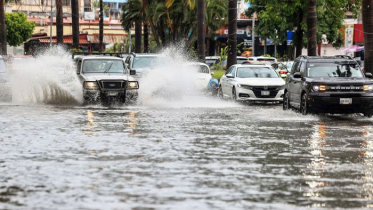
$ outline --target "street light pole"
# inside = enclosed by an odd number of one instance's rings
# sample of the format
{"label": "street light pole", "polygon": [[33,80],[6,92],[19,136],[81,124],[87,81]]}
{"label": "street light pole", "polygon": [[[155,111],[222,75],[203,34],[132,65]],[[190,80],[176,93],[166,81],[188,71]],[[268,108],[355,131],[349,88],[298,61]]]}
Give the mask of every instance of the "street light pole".
{"label": "street light pole", "polygon": [[254,34],[255,26],[255,20],[253,16],[252,18],[252,56],[255,56],[255,32]]}
{"label": "street light pole", "polygon": [[52,45],[52,35],[53,21],[53,16],[52,15],[53,11],[52,10],[53,0],[51,0],[51,11],[50,26],[50,48]]}

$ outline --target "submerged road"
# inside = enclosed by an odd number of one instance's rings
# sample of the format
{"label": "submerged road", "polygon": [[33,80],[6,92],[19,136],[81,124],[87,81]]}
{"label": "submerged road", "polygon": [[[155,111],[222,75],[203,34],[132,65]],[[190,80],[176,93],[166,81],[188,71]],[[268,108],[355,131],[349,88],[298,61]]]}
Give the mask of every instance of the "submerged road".
{"label": "submerged road", "polygon": [[206,209],[285,209],[326,208],[355,208],[366,209],[373,208],[373,120],[359,116],[304,116],[292,111],[283,112],[280,105],[252,106],[226,103],[220,107],[215,102],[199,107],[126,106],[118,108],[92,107],[60,107],[44,105],[26,106],[0,105],[0,209]]}

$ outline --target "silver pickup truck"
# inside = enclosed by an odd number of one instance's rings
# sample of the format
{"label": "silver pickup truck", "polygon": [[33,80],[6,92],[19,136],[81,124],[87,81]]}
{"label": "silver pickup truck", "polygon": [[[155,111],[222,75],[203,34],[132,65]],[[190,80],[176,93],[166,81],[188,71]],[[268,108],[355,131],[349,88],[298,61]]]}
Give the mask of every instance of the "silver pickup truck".
{"label": "silver pickup truck", "polygon": [[139,84],[132,76],[137,72],[128,70],[125,65],[123,59],[111,56],[82,56],[74,58],[76,65],[78,77],[82,85],[83,91],[83,98],[85,103],[88,102],[99,101],[104,103],[114,101],[125,103],[132,101],[133,102],[137,101]]}

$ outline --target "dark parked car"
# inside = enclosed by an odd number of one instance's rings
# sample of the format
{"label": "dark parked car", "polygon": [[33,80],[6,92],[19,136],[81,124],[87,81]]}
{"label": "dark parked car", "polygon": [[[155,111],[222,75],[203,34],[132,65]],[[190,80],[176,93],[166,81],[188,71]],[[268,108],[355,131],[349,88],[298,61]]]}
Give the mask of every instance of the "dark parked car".
{"label": "dark parked car", "polygon": [[362,113],[370,118],[373,114],[373,83],[371,73],[363,73],[356,61],[347,56],[320,57],[316,56],[309,57],[307,56],[300,56],[295,60],[290,73],[286,80],[285,93],[283,103],[283,109],[286,110],[292,107],[300,109],[301,113],[305,115],[311,112],[320,113]]}

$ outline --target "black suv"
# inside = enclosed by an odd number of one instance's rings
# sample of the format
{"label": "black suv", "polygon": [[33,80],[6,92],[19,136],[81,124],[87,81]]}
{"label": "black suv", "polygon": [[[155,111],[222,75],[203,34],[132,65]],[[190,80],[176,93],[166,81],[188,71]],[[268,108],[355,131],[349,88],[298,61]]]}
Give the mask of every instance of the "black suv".
{"label": "black suv", "polygon": [[363,73],[356,61],[347,56],[334,56],[330,57],[308,56],[300,56],[295,60],[290,73],[287,77],[283,102],[283,109],[286,110],[292,107],[298,108],[303,115],[313,112],[326,113],[362,113],[370,118],[373,114],[373,83],[371,73]]}

